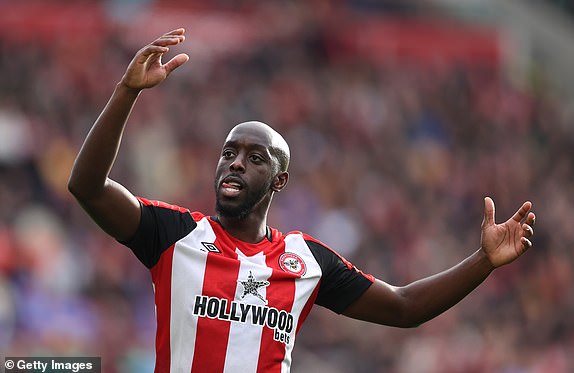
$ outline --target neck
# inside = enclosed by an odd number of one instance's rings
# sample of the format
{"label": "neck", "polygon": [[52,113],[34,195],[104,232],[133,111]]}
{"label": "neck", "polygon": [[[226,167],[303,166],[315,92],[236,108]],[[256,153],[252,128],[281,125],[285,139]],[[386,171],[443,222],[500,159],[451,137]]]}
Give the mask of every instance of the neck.
{"label": "neck", "polygon": [[217,220],[222,227],[226,231],[235,238],[248,243],[258,243],[267,236],[267,230],[266,217],[262,218],[258,218],[251,214],[250,215],[242,219],[226,217],[219,215],[216,216]]}

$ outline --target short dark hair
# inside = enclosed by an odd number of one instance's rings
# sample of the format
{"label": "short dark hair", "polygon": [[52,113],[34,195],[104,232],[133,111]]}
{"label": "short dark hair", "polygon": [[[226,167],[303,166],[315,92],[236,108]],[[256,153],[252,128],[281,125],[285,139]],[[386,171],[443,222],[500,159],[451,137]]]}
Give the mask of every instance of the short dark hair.
{"label": "short dark hair", "polygon": [[279,147],[272,147],[271,149],[276,157],[278,161],[278,172],[285,172],[288,170],[289,162],[289,154],[283,149]]}

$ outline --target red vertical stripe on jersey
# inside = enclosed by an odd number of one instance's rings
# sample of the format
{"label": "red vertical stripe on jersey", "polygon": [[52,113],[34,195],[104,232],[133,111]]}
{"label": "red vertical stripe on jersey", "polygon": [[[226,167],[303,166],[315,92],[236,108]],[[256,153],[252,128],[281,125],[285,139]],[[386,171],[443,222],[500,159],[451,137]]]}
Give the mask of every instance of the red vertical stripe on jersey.
{"label": "red vertical stripe on jersey", "polygon": [[318,294],[320,287],[320,282],[318,282],[311,296],[306,303],[299,317],[296,333],[298,333],[301,327],[306,319],[312,308],[318,295]]}
{"label": "red vertical stripe on jersey", "polygon": [[150,270],[155,290],[156,316],[157,320],[156,347],[156,363],[154,373],[170,372],[170,325],[171,303],[171,288],[172,266],[174,246],[174,244],[164,252],[156,265]]}
{"label": "red vertical stripe on jersey", "polygon": [[[267,280],[271,282],[266,291],[268,303],[267,307],[273,307],[279,310],[291,311],[293,306],[295,293],[295,283],[293,279],[296,275],[282,271],[278,267],[279,256],[285,251],[284,241],[280,250],[275,250],[266,254],[266,265],[273,269],[271,277]],[[274,330],[265,327],[262,332],[262,336],[257,373],[281,373],[281,363],[284,359],[286,350],[286,345],[285,343],[274,340]],[[293,333],[290,338],[294,338]]]}
{"label": "red vertical stripe on jersey", "polygon": [[[202,317],[198,319],[197,327],[196,340],[194,356],[192,366],[192,372],[222,372],[224,368],[225,360],[230,329],[230,321]],[[217,253],[208,253],[203,285],[203,295],[225,299],[229,302],[227,308],[234,299],[229,297],[230,294],[234,295],[236,290],[239,270],[240,262],[234,259],[227,258]],[[222,247],[216,241],[215,246]]]}

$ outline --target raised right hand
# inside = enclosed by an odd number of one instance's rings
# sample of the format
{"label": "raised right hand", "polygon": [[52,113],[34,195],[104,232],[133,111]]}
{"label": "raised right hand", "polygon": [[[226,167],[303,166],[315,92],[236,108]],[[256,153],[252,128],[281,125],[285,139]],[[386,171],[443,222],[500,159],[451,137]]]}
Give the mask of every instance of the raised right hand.
{"label": "raised right hand", "polygon": [[135,90],[140,90],[153,87],[161,82],[174,70],[185,63],[189,60],[189,56],[184,53],[178,54],[166,63],[162,64],[161,57],[170,50],[168,46],[177,45],[185,40],[185,29],[181,28],[168,32],[138,51],[130,63],[120,83],[129,88]]}

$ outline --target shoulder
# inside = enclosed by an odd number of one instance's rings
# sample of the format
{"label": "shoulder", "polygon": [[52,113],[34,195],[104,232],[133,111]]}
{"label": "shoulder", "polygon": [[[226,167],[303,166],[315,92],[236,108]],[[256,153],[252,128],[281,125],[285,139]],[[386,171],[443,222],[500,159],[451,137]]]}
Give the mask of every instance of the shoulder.
{"label": "shoulder", "polygon": [[336,251],[318,239],[308,234],[302,232],[298,232],[302,237],[305,241],[309,247],[311,251],[318,253],[322,253],[324,255],[335,256],[351,269],[352,264]]}
{"label": "shoulder", "polygon": [[144,208],[162,210],[169,213],[176,214],[183,214],[188,215],[194,220],[192,221],[198,222],[202,219],[207,217],[204,213],[196,211],[192,211],[188,208],[162,201],[149,199],[137,196],[139,197],[136,197],[140,202]]}
{"label": "shoulder", "polygon": [[173,204],[157,200],[153,200],[141,197],[136,197],[140,202],[143,206],[160,208],[177,211],[180,212],[185,212],[190,213],[190,210],[186,208]]}

